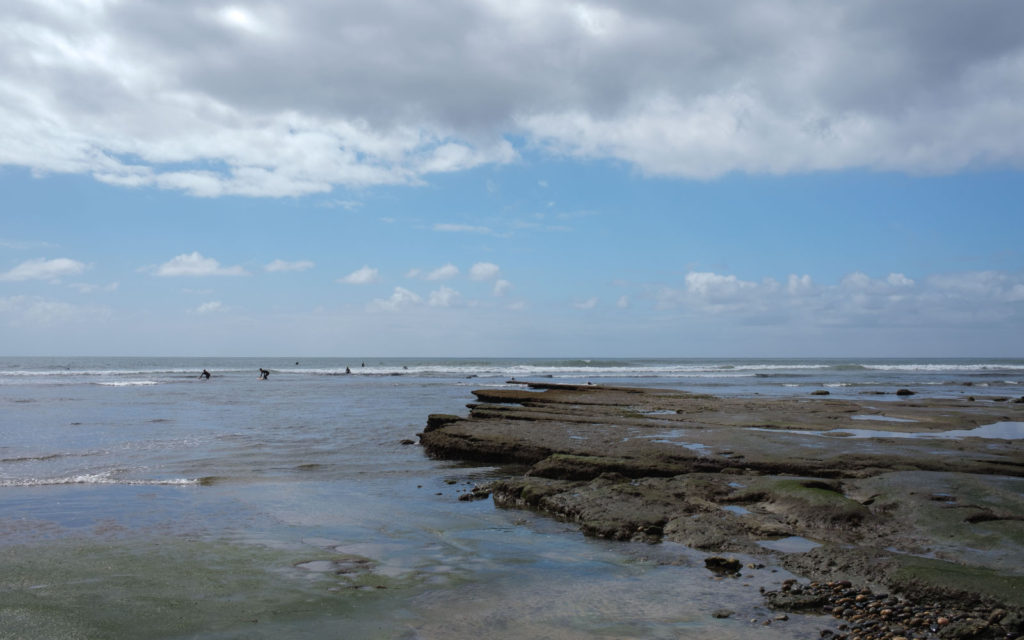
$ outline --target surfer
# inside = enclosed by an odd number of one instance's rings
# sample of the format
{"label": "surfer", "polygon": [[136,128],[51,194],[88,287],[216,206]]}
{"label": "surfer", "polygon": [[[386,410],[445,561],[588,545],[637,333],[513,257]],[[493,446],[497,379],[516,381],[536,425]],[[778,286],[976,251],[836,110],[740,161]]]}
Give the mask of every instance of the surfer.
{"label": "surfer", "polygon": [[259,371],[259,379],[262,380],[267,380],[270,372],[266,369],[260,368]]}
{"label": "surfer", "polygon": [[345,372],[347,374],[351,374],[351,371],[349,367],[347,366],[346,365]]}
{"label": "surfer", "polygon": [[208,370],[204,369],[200,375],[199,377],[203,379],[208,379],[212,376]]}

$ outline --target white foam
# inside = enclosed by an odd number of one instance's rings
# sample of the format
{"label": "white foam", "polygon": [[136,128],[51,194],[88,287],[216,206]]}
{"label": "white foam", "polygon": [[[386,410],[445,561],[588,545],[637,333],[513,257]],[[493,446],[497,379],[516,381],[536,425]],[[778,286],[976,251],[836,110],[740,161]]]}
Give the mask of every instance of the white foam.
{"label": "white foam", "polygon": [[33,487],[67,485],[117,485],[140,486],[178,486],[195,485],[199,483],[198,479],[175,478],[169,479],[158,479],[128,480],[112,478],[109,473],[100,473],[98,474],[84,474],[55,478],[0,479],[0,487]]}
{"label": "white foam", "polygon": [[1024,365],[1012,364],[996,364],[992,363],[972,364],[905,363],[907,364],[867,364],[861,365],[867,369],[884,371],[937,372],[966,372],[1005,371],[1010,370],[1017,371],[1024,370]]}
{"label": "white foam", "polygon": [[67,376],[85,376],[106,377],[140,375],[169,374],[186,374],[193,375],[197,373],[195,368],[186,369],[182,368],[173,369],[159,368],[152,369],[78,369],[44,370],[26,370],[16,369],[0,371],[0,375],[16,377],[44,377]]}
{"label": "white foam", "polygon": [[144,380],[140,381],[129,381],[107,382],[101,382],[95,383],[101,386],[121,387],[132,386],[150,386],[159,384],[158,382],[149,380]]}
{"label": "white foam", "polygon": [[[474,365],[458,363],[454,364],[395,366],[371,366],[352,368],[350,374],[378,376],[383,375],[471,375],[479,377],[513,377],[524,378],[546,376],[573,377],[750,377],[761,371],[816,370],[831,368],[829,364],[731,364],[725,363],[604,366],[598,365],[546,364],[507,364],[501,363]],[[279,371],[283,374],[294,373],[320,375],[342,375],[346,373],[345,367],[337,368],[299,368]]]}

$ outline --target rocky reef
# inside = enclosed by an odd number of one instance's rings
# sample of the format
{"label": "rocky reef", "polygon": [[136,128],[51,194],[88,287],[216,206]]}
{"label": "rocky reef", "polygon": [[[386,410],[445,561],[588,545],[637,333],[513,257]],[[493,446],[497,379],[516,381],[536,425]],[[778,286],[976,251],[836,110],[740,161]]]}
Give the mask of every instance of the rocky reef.
{"label": "rocky reef", "polygon": [[[465,495],[464,499],[491,497],[501,507],[535,509],[578,524],[585,534],[618,540],[673,541],[713,554],[742,553],[785,568],[812,583],[795,587],[797,593],[815,593],[815,607],[826,613],[860,615],[858,603],[872,604],[871,633],[867,633],[867,614],[854,637],[1017,637],[1024,615],[1024,440],[998,434],[999,423],[1024,421],[1024,403],[999,398],[927,399],[902,394],[860,401],[825,398],[723,398],[663,389],[527,383],[518,388],[479,390],[467,416],[431,415],[419,441],[430,456],[510,465],[504,477]],[[784,609],[794,594],[792,585],[771,595],[770,605]],[[931,616],[919,615],[922,606],[945,612]]]}

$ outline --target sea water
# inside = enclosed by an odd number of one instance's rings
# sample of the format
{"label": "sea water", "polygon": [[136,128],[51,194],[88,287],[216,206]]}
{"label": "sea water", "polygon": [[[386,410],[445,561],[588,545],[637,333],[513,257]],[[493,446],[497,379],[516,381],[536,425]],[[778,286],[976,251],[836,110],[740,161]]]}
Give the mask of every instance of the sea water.
{"label": "sea water", "polygon": [[[616,360],[300,358],[0,358],[0,638],[536,638],[745,638],[755,624],[760,638],[806,637],[833,623],[819,616],[797,616],[771,627],[757,587],[773,588],[789,574],[752,569],[739,579],[721,579],[702,568],[705,554],[674,544],[616,543],[584,538],[574,526],[527,512],[497,509],[488,501],[459,501],[474,486],[507,470],[429,459],[413,441],[430,413],[465,414],[473,389],[511,386],[521,380],[661,386],[722,395],[804,395],[823,387],[840,397],[888,393],[908,387],[927,397],[1020,396],[1024,391],[1024,360]],[[722,607],[736,612],[724,620],[710,614]],[[267,381],[257,379],[259,368],[271,370]]]}

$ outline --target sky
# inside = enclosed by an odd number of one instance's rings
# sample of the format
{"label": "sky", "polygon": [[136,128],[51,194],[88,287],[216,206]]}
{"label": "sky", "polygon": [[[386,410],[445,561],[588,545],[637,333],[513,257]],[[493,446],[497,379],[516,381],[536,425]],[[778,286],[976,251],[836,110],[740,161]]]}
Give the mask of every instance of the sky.
{"label": "sky", "polygon": [[946,0],[621,2],[542,0],[329,1],[325,0],[7,0],[0,15],[0,355],[563,357],[1024,357],[1024,29],[1024,3]]}

